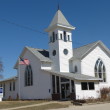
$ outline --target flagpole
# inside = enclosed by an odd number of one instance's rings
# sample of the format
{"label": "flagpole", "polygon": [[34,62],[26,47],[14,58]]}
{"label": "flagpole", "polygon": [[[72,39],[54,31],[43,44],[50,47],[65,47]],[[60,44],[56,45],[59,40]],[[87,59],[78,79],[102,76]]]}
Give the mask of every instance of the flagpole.
{"label": "flagpole", "polygon": [[18,77],[19,81],[18,79],[19,83],[19,99],[21,99],[20,92],[20,59],[19,57],[19,61],[18,66],[19,64],[18,69]]}
{"label": "flagpole", "polygon": [[19,62],[18,67],[18,75],[19,87],[19,99],[21,99],[21,95],[20,82],[20,65],[29,65],[29,60],[27,59],[22,59],[20,56],[19,59],[18,64]]}

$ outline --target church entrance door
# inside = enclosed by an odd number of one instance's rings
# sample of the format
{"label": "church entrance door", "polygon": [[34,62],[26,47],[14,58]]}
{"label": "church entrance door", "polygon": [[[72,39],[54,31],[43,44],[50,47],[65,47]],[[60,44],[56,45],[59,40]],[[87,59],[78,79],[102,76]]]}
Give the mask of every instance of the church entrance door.
{"label": "church entrance door", "polygon": [[61,99],[64,100],[70,99],[70,84],[68,83],[62,83],[61,86]]}

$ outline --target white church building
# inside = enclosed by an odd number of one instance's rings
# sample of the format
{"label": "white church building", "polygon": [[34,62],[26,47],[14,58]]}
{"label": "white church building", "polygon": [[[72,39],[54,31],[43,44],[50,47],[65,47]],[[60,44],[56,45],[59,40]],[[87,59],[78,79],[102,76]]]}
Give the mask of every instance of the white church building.
{"label": "white church building", "polygon": [[75,30],[75,27],[74,27],[69,23],[60,10],[58,10],[49,26],[45,31],[48,32],[49,44],[49,48],[48,50],[29,47],[25,47],[20,55],[20,57],[25,58],[23,59],[28,59],[30,63],[29,65],[19,65],[19,61],[17,61],[14,67],[17,71],[17,76],[4,80],[0,81],[0,86],[2,86],[4,90],[4,99],[6,99],[10,98],[15,99],[19,96],[20,99],[43,99],[62,100],[77,99],[98,98],[100,97],[100,89],[104,87],[110,88],[110,50],[100,41],[99,41],[82,46],[78,48],[72,48],[72,30]]}

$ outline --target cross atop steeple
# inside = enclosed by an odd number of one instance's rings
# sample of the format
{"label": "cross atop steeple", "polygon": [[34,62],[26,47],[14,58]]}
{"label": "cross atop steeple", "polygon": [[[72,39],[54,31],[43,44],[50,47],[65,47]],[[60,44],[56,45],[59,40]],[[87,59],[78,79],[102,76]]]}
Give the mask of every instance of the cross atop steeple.
{"label": "cross atop steeple", "polygon": [[60,7],[58,2],[58,10],[60,10]]}

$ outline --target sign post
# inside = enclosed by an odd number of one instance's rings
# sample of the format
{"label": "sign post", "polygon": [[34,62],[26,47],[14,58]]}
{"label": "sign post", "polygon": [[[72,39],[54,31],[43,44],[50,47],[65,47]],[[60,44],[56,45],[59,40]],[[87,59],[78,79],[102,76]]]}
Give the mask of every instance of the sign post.
{"label": "sign post", "polygon": [[0,103],[2,101],[3,95],[3,87],[0,87]]}

